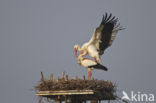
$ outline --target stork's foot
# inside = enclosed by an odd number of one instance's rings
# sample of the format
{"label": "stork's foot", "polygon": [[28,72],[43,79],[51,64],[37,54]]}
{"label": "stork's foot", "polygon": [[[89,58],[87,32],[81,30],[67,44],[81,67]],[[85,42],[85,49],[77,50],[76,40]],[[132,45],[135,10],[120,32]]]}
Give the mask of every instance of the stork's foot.
{"label": "stork's foot", "polygon": [[91,70],[89,68],[88,70],[88,80],[91,80],[92,74]]}

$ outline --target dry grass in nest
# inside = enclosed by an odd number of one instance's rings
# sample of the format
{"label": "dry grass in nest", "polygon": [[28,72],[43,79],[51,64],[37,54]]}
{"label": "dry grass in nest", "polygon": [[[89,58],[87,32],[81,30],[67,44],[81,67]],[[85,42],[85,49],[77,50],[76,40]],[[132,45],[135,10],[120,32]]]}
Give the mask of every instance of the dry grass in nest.
{"label": "dry grass in nest", "polygon": [[88,80],[76,79],[74,80],[72,79],[67,81],[63,80],[58,80],[60,81],[55,80],[51,81],[53,80],[48,80],[40,81],[39,85],[35,86],[35,89],[39,91],[46,91],[61,90],[93,90],[104,91],[102,90],[109,92],[114,92],[115,90],[115,86],[112,82],[108,81],[100,80]]}

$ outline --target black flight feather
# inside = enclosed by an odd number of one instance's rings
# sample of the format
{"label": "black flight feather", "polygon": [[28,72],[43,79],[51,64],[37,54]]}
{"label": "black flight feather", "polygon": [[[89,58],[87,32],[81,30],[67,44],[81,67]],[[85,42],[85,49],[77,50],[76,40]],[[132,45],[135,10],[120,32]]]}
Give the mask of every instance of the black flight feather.
{"label": "black flight feather", "polygon": [[88,66],[88,68],[92,68],[99,69],[106,71],[108,70],[106,67],[98,63],[95,65]]}

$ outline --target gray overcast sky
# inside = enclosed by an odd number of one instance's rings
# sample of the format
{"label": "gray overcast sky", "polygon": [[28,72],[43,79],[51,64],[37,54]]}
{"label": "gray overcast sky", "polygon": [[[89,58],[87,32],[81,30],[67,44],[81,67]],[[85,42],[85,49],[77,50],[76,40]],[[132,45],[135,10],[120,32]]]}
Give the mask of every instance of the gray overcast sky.
{"label": "gray overcast sky", "polygon": [[33,91],[29,91],[33,86],[37,84],[40,79],[40,71],[43,71],[47,78],[52,72],[56,77],[61,76],[61,72],[65,71],[71,77],[78,75],[80,77],[87,74],[87,70],[78,66],[73,54],[73,48],[74,44],[82,44],[90,39],[94,28],[95,28],[101,23],[102,15],[106,12],[111,13],[118,18],[122,26],[126,28],[125,30],[119,32],[112,46],[106,50],[105,54],[102,57],[103,64],[109,68],[108,72],[100,71],[93,71],[93,75],[95,78],[109,80],[117,83],[119,91],[123,90],[128,91],[132,90],[136,92],[140,91],[143,93],[152,93],[156,94],[156,82],[155,78],[156,68],[156,45],[155,47],[156,36],[155,32],[156,28],[155,23],[156,25],[156,1],[154,0],[78,0],[41,0],[1,0],[0,3],[0,97],[1,103],[36,103],[38,102]]}

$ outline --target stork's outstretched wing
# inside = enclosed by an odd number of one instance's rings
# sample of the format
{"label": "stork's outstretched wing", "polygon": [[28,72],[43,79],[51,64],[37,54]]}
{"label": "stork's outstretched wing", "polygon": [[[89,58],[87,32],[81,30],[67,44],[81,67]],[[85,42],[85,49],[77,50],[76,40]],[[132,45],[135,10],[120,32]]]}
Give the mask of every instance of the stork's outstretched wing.
{"label": "stork's outstretched wing", "polygon": [[90,43],[95,45],[97,50],[100,56],[101,55],[103,54],[105,49],[110,46],[115,38],[116,35],[118,31],[119,30],[124,29],[120,27],[120,24],[117,24],[118,18],[117,19],[114,15],[112,18],[112,14],[110,14],[108,15],[107,13],[103,16],[101,24],[100,23],[99,27],[97,27],[93,34],[93,35],[89,42],[90,42]]}

